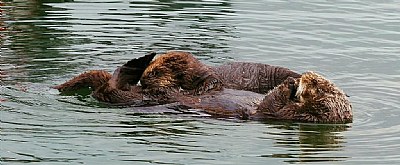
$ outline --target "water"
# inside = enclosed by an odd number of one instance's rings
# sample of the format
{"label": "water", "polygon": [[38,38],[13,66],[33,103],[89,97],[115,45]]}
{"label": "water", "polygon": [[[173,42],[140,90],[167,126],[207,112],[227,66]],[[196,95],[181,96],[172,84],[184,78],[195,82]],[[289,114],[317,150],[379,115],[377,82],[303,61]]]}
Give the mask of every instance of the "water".
{"label": "water", "polygon": [[[111,0],[103,1],[75,1],[47,0],[43,2],[22,0],[14,2],[1,2],[0,30],[1,44],[0,68],[2,72],[0,91],[0,119],[1,127],[0,158],[1,164],[200,164],[276,164],[305,163],[328,164],[395,164],[400,162],[400,117],[400,5],[395,1],[307,1],[303,2],[289,1],[236,0],[228,1],[209,0],[197,1],[142,0],[138,1]],[[74,96],[63,96],[48,87],[61,83],[86,70],[93,69],[103,69],[111,71],[128,60],[152,51],[162,52],[168,50],[181,50],[190,51],[207,64],[214,65],[229,61],[249,61],[284,66],[299,72],[313,70],[325,75],[348,93],[354,109],[354,122],[346,125],[330,125],[278,122],[227,121],[200,117],[160,114],[156,112],[142,113],[152,109],[109,108],[84,95]]]}

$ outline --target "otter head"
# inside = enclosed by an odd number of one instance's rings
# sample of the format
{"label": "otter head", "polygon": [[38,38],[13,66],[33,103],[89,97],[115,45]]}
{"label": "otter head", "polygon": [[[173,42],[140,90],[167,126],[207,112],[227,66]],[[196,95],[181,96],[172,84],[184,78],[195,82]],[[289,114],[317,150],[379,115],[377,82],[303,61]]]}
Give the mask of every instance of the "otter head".
{"label": "otter head", "polygon": [[[352,110],[351,105],[345,93],[331,82],[329,80],[318,74],[313,72],[307,72],[302,74],[300,78],[292,78],[290,77],[268,93],[258,108],[258,114],[262,114],[262,118],[282,119],[308,122],[331,123],[344,123],[352,121]],[[255,116],[255,118],[259,118],[259,116]]]}
{"label": "otter head", "polygon": [[333,83],[324,77],[314,72],[309,71],[302,74],[302,75],[296,82],[298,87],[295,95],[298,100],[297,102],[302,106],[296,111],[308,120],[316,122],[332,122],[337,123],[352,122],[352,108],[346,94]]}
{"label": "otter head", "polygon": [[300,78],[298,79],[296,83],[298,87],[296,92],[295,95],[299,100],[301,102],[305,103],[312,102],[329,97],[344,97],[346,96],[344,92],[342,90],[335,86],[336,85],[324,77],[323,76],[311,71],[302,74]]}

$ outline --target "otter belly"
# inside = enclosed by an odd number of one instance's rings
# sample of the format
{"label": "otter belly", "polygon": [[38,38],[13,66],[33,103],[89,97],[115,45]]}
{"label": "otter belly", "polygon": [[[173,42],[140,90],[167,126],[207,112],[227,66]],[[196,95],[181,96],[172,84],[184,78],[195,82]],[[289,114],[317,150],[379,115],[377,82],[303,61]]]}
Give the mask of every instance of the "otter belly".
{"label": "otter belly", "polygon": [[200,117],[230,118],[231,117],[241,119],[243,118],[241,113],[243,112],[247,114],[256,110],[257,106],[261,102],[264,97],[264,95],[248,91],[237,90],[231,89],[224,89],[224,90],[211,93],[199,96],[180,97],[179,102],[172,103],[153,106],[140,107],[136,107],[129,112],[132,113],[136,113],[151,114],[155,113],[162,114],[172,114],[189,116]]}
{"label": "otter belly", "polygon": [[265,96],[264,95],[248,91],[229,89],[224,89],[224,90],[218,93],[209,95],[200,96],[201,101],[200,99],[199,105],[206,107],[208,106],[219,107],[223,108],[226,110],[231,110],[246,109],[251,110],[255,109],[258,104],[260,104],[260,103]]}

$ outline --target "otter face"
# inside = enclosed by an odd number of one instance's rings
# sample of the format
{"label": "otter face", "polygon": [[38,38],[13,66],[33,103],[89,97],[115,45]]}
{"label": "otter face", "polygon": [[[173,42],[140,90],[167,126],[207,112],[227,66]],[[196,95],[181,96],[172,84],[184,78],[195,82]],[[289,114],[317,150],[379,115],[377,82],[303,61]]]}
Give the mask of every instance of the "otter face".
{"label": "otter face", "polygon": [[307,102],[311,101],[316,100],[327,95],[342,94],[343,94],[343,91],[337,88],[334,84],[324,77],[314,72],[310,71],[309,72],[303,73],[301,77],[297,80],[298,87],[295,95],[300,101],[301,102]]}
{"label": "otter face", "polygon": [[305,72],[297,81],[298,87],[295,95],[302,106],[297,110],[297,113],[304,115],[306,120],[317,122],[348,122],[352,121],[352,108],[350,103],[345,93],[334,84],[324,77],[316,73],[312,72]]}
{"label": "otter face", "polygon": [[261,118],[267,118],[292,120],[307,122],[338,123],[352,122],[352,107],[344,92],[327,79],[317,73],[311,72],[306,72],[299,78],[288,78],[281,84],[268,93],[258,108],[264,116]]}

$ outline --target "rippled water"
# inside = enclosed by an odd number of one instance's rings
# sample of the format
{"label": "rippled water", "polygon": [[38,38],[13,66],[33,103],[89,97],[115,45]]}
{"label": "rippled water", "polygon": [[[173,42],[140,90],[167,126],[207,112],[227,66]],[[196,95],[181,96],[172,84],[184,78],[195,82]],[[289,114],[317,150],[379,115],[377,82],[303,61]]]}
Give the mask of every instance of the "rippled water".
{"label": "rippled water", "polygon": [[[0,158],[1,164],[35,163],[44,164],[263,164],[302,163],[333,164],[394,164],[400,162],[400,117],[400,4],[395,1],[308,1],[304,2],[288,1],[235,0],[231,1],[208,0],[198,1],[145,0],[137,1],[112,0],[98,1],[47,0],[43,2],[22,0],[15,2],[1,2],[0,28],[1,46],[0,119],[1,127]],[[346,125],[327,125],[299,123],[267,123],[243,121],[229,121],[153,112],[147,113],[152,108],[111,108],[100,104],[87,95],[61,96],[49,87],[63,82],[87,69],[104,69],[111,71],[128,60],[152,51],[161,52],[174,49],[190,51],[204,62],[212,65],[233,60],[258,62],[288,67],[299,72],[314,70],[328,77],[349,94],[354,110],[354,122]]]}

